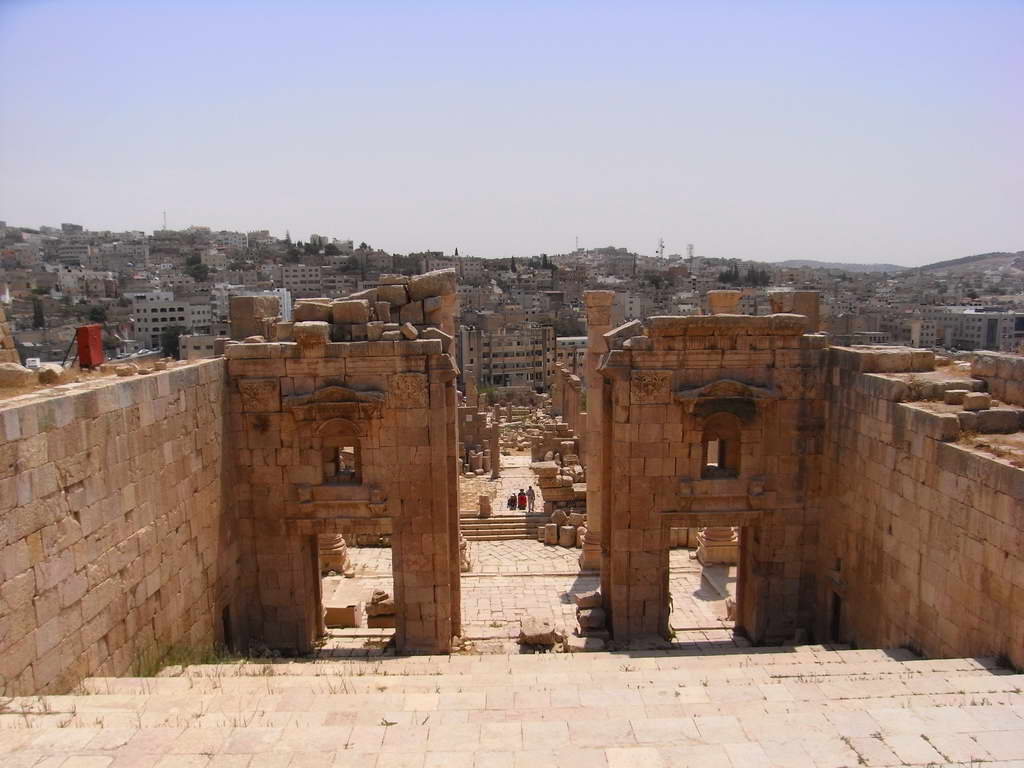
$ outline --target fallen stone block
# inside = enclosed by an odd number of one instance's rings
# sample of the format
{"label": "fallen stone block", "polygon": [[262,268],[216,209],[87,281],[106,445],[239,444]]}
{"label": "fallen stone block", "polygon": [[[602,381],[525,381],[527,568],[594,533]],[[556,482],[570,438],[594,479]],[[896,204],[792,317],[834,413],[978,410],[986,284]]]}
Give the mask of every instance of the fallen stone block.
{"label": "fallen stone block", "polygon": [[991,404],[991,397],[988,393],[973,392],[965,394],[963,402],[963,406],[965,410],[972,411],[978,411],[989,408]]}
{"label": "fallen stone block", "polygon": [[551,647],[564,641],[565,637],[564,632],[554,626],[549,620],[529,617],[522,620],[520,633],[518,637],[518,643],[526,645],[537,645]]}
{"label": "fallen stone block", "polygon": [[597,590],[593,590],[587,592],[579,593],[574,596],[574,600],[578,608],[585,609],[600,607],[602,604],[601,593]]}
{"label": "fallen stone block", "polygon": [[606,646],[605,640],[598,637],[581,637],[573,635],[568,637],[565,642],[566,650],[571,653],[586,652],[603,651]]}
{"label": "fallen stone block", "polygon": [[966,395],[970,393],[968,390],[954,389],[946,389],[943,395],[943,401],[947,404],[962,404]]}
{"label": "fallen stone block", "polygon": [[400,331],[405,338],[409,340],[414,340],[419,337],[419,333],[415,327],[415,326],[408,322],[406,322],[401,325]]}
{"label": "fallen stone block", "polygon": [[454,268],[449,268],[428,272],[424,274],[410,277],[408,287],[410,297],[412,301],[420,301],[428,297],[447,295],[456,293],[456,272]]}
{"label": "fallen stone block", "polygon": [[351,299],[332,302],[330,306],[331,312],[331,318],[335,324],[354,324],[358,323],[365,324],[370,320],[370,301],[363,299]]}
{"label": "fallen stone block", "polygon": [[327,302],[317,302],[300,300],[294,305],[293,312],[293,322],[317,321],[328,322],[331,320],[331,304]]}
{"label": "fallen stone block", "polygon": [[446,354],[449,350],[454,337],[437,328],[431,327],[425,329],[420,332],[420,339],[434,339],[442,341],[442,352]]}
{"label": "fallen stone block", "polygon": [[977,423],[976,430],[981,433],[998,433],[1007,434],[1017,432],[1020,425],[1020,416],[1018,411],[1010,408],[992,408],[977,412]]}
{"label": "fallen stone block", "polygon": [[572,548],[576,545],[577,531],[575,527],[566,525],[559,527],[559,545],[568,548]]}
{"label": "fallen stone block", "polygon": [[413,302],[399,308],[399,323],[405,323],[422,324],[424,320],[423,306],[421,302]]}
{"label": "fallen stone block", "polygon": [[409,303],[409,296],[405,285],[378,285],[377,290],[377,295],[378,301],[384,301],[389,303],[394,307],[398,308]]}
{"label": "fallen stone block", "polygon": [[606,621],[606,616],[602,607],[594,607],[596,608],[577,609],[577,618],[582,632],[603,629]]}

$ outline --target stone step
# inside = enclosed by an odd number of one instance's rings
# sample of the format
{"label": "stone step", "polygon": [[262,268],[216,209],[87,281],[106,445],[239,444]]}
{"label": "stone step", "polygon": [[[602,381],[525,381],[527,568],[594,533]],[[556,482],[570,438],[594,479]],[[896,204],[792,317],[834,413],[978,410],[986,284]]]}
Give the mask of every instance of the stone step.
{"label": "stone step", "polygon": [[681,703],[817,701],[824,697],[845,700],[926,696],[958,697],[1005,693],[1021,696],[1024,691],[1024,676],[1006,671],[981,669],[951,673],[897,673],[882,676],[876,672],[772,676],[764,672],[743,680],[734,677],[664,672],[628,674],[624,673],[528,675],[371,675],[356,677],[338,674],[265,676],[189,675],[172,678],[93,678],[84,683],[81,690],[92,695],[118,697],[231,695],[312,693],[320,694],[419,696],[423,694],[448,697],[451,702],[507,691],[557,698],[576,695],[588,706],[624,705],[625,701],[635,699],[637,690],[652,695],[674,695]]}
{"label": "stone step", "polygon": [[0,747],[14,765],[106,765],[127,766],[274,766],[289,765],[378,766],[558,766],[644,766],[650,768],[673,766],[821,766],[990,765],[997,768],[1019,765],[1024,722],[1015,708],[978,706],[951,712],[935,706],[908,713],[879,707],[859,713],[819,711],[779,715],[752,714],[735,717],[650,718],[625,716],[605,721],[574,721],[566,717],[543,722],[462,722],[435,718],[401,721],[384,719],[375,725],[353,725],[337,720],[290,728],[256,725],[267,721],[242,713],[223,729],[129,726],[119,729],[76,727],[7,731]]}
{"label": "stone step", "polygon": [[157,678],[95,678],[84,681],[77,695],[14,698],[0,701],[0,752],[8,766],[202,766],[206,768],[317,765],[363,768],[465,766],[644,766],[808,766],[986,765],[1008,768],[1024,758],[1024,676],[999,667],[992,658],[923,660],[906,651],[850,650],[821,645],[700,654],[684,651],[637,651],[576,654],[381,657],[359,659],[201,665],[170,669]]}

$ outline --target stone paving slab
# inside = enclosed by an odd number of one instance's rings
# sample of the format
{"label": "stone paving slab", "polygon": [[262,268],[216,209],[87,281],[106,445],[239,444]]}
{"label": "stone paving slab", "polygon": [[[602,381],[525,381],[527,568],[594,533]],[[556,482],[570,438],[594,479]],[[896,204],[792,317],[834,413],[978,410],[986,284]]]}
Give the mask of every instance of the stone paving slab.
{"label": "stone paving slab", "polygon": [[[514,639],[518,634],[521,620],[529,616],[547,620],[571,633],[576,627],[574,595],[599,588],[599,578],[597,572],[580,572],[577,561],[579,550],[546,546],[534,541],[500,541],[496,542],[473,542],[474,573],[462,575],[463,637],[469,639]],[[725,603],[720,594],[701,578],[702,568],[687,549],[670,551],[670,586],[674,608],[670,619],[677,641],[702,646],[742,645],[732,635],[732,622],[725,620]],[[375,588],[391,592],[391,550],[386,548],[349,548],[356,576],[352,578],[328,577],[324,579],[324,593],[337,602],[367,601]],[[335,637],[328,642],[329,649],[345,649],[362,643],[346,643]],[[505,646],[502,651],[515,651],[513,646]]]}

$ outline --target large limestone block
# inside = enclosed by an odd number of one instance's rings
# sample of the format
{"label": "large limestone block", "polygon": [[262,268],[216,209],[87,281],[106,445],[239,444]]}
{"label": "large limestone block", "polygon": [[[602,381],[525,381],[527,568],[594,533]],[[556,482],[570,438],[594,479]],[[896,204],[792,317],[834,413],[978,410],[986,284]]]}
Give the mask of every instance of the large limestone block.
{"label": "large limestone block", "polygon": [[988,393],[972,392],[966,394],[963,401],[963,409],[970,411],[978,411],[988,409],[991,404],[991,397]]}
{"label": "large limestone block", "polygon": [[737,290],[712,290],[707,293],[708,304],[711,314],[736,314],[738,309],[740,299],[742,294]]}
{"label": "large limestone block", "polygon": [[330,322],[331,318],[331,304],[328,302],[316,302],[299,300],[295,305],[293,311],[293,319],[296,322],[315,321]]}
{"label": "large limestone block", "polygon": [[399,322],[402,324],[406,323],[421,324],[424,322],[423,306],[421,302],[412,302],[404,306],[399,309]]}
{"label": "large limestone block", "polygon": [[352,324],[367,323],[370,319],[370,302],[365,299],[347,299],[332,302],[330,306],[331,320],[336,324]]}
{"label": "large limestone block", "polygon": [[1020,425],[1020,412],[1010,408],[992,408],[977,412],[976,430],[980,433],[1002,433],[1007,434],[1017,432]]}
{"label": "large limestone block", "polygon": [[565,525],[559,527],[559,545],[563,547],[570,548],[575,547],[577,536],[577,529],[572,526]]}
{"label": "large limestone block", "polygon": [[553,646],[565,640],[565,634],[553,625],[549,620],[528,617],[522,620],[520,634],[518,640],[520,644],[530,645]]}
{"label": "large limestone block", "polygon": [[556,523],[548,523],[543,526],[545,534],[544,539],[544,543],[547,545],[558,545],[559,527]]}
{"label": "large limestone block", "polygon": [[378,301],[384,301],[389,303],[394,307],[399,307],[403,306],[409,302],[408,292],[405,285],[378,285],[377,292]]}
{"label": "large limestone block", "polygon": [[420,275],[410,277],[408,288],[410,297],[413,301],[420,301],[426,297],[447,295],[456,293],[456,272],[454,268],[430,271]]}
{"label": "large limestone block", "polygon": [[962,404],[966,395],[969,394],[969,390],[957,389],[946,389],[943,394],[943,401],[947,404]]}
{"label": "large limestone block", "polygon": [[420,339],[431,339],[440,340],[442,344],[442,352],[448,353],[454,337],[437,328],[429,327],[420,332]]}
{"label": "large limestone block", "polygon": [[312,321],[307,322],[296,322],[293,327],[293,335],[297,343],[302,347],[307,347],[320,345],[329,343],[330,337],[330,324],[326,322]]}
{"label": "large limestone block", "polygon": [[30,386],[36,383],[36,373],[33,371],[17,363],[10,362],[0,363],[0,387],[21,387]]}

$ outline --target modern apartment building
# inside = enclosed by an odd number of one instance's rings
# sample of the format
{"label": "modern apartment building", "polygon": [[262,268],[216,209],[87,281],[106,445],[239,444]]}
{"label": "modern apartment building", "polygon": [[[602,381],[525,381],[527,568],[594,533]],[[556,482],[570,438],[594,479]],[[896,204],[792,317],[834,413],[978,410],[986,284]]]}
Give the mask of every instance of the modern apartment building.
{"label": "modern apartment building", "polygon": [[556,360],[556,340],[554,328],[550,326],[526,323],[488,328],[461,326],[459,336],[460,367],[464,376],[475,375],[479,386],[514,387],[529,387],[536,390],[545,389],[550,383]]}
{"label": "modern apartment building", "polygon": [[988,311],[983,307],[948,306],[944,307],[922,307],[919,312],[922,322],[918,343],[924,347],[940,347],[959,350],[972,350],[981,349],[997,351],[1017,351],[1024,348],[1024,312]]}
{"label": "modern apartment building", "polygon": [[160,347],[162,332],[167,328],[177,326],[196,333],[208,332],[213,319],[211,306],[205,296],[198,299],[175,299],[173,293],[167,290],[130,295],[132,307],[133,334],[137,342],[148,348]]}
{"label": "modern apartment building", "polygon": [[322,295],[323,288],[322,275],[322,267],[300,264],[284,264],[280,266],[281,278],[280,286],[288,290],[297,297],[308,297]]}

